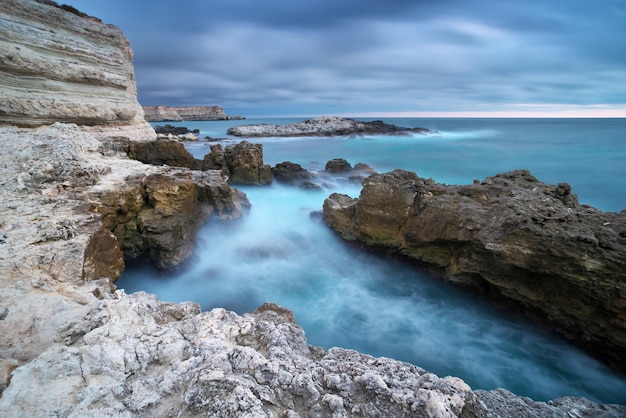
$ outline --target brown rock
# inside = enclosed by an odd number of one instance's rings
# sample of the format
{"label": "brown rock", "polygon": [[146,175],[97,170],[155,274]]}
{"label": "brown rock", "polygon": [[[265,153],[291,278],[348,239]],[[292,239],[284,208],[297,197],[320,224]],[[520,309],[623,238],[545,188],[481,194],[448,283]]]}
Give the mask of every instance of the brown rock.
{"label": "brown rock", "polygon": [[209,171],[171,170],[170,172],[137,176],[128,180],[120,189],[97,193],[92,196],[100,202],[93,210],[101,215],[104,225],[115,234],[126,257],[135,258],[145,253],[159,268],[169,268],[180,263],[189,257],[192,251],[197,230],[209,217],[224,220],[237,219],[249,204],[244,194],[229,187],[218,171]]}
{"label": "brown rock", "polygon": [[538,315],[555,328],[616,367],[623,369],[626,362],[626,313],[622,302],[626,293],[626,213],[606,213],[579,204],[569,185],[563,183],[556,186],[545,185],[523,169],[486,178],[482,183],[463,186],[445,186],[404,171],[396,171],[367,177],[359,199],[333,194],[324,202],[324,216],[327,223],[347,240],[358,241],[369,247],[380,248],[399,253],[440,271],[451,281],[479,288],[516,302],[530,314]]}

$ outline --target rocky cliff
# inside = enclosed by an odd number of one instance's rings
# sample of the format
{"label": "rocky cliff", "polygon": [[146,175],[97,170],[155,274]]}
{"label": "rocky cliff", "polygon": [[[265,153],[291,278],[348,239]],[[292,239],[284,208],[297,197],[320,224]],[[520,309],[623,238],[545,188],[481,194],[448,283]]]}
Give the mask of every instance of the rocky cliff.
{"label": "rocky cliff", "polygon": [[136,98],[136,86],[132,61],[133,53],[128,42],[117,27],[104,24],[97,19],[69,12],[51,1],[43,0],[36,1],[4,0],[0,4],[0,84],[2,91],[0,98],[0,125],[12,125],[26,127],[40,126],[56,122],[75,123],[94,133],[128,135],[137,138],[154,138],[155,134],[143,117],[143,111]]}
{"label": "rocky cliff", "polygon": [[183,107],[161,106],[144,106],[145,119],[150,122],[173,121],[199,121],[220,120],[245,119],[241,116],[231,116],[227,115],[222,107],[216,106],[193,106]]}
{"label": "rocky cliff", "polygon": [[449,280],[478,288],[495,295],[514,301],[532,315],[538,315],[553,327],[595,354],[602,360],[621,370],[626,366],[626,212],[608,213],[580,204],[568,184],[546,185],[524,170],[504,173],[465,186],[446,186],[405,171],[397,171],[367,177],[358,200],[336,193],[324,202],[324,216],[327,223],[346,239],[363,243],[367,246],[402,254],[444,274]]}
{"label": "rocky cliff", "polygon": [[[97,136],[75,124],[44,122],[58,111],[25,103],[22,114],[14,108],[12,115],[18,126],[0,127],[0,273],[0,415],[8,417],[148,417],[158,416],[265,417],[377,417],[381,416],[476,417],[514,416],[519,417],[617,417],[626,415],[626,407],[595,404],[584,399],[566,398],[542,404],[502,391],[473,391],[457,377],[438,377],[413,365],[336,348],[327,351],[308,345],[291,312],[270,303],[243,317],[219,308],[203,314],[195,303],[167,303],[142,293],[128,295],[113,289],[112,283],[124,269],[124,258],[144,252],[169,265],[180,262],[190,250],[195,226],[207,219],[224,222],[238,219],[248,200],[229,186],[218,170],[199,172],[184,168],[145,164],[130,158],[132,139],[119,136],[108,119],[91,119]],[[29,12],[41,15],[34,20],[34,30],[55,18],[71,27],[62,30],[80,33],[83,18],[52,3],[23,0],[2,2],[3,23],[24,20]],[[51,87],[69,88],[58,96],[72,97],[72,83],[43,83],[32,79],[38,95],[50,97],[59,92]],[[88,51],[94,65],[107,58],[109,49],[95,45]],[[112,102],[123,102],[129,92],[121,87]],[[51,72],[64,56],[49,56]],[[81,109],[67,115],[84,122]],[[57,27],[51,35],[39,31],[42,39],[63,32]],[[99,23],[88,18],[96,33],[102,29]],[[38,106],[52,106],[50,101],[40,101]],[[35,129],[23,121],[38,121]]]}

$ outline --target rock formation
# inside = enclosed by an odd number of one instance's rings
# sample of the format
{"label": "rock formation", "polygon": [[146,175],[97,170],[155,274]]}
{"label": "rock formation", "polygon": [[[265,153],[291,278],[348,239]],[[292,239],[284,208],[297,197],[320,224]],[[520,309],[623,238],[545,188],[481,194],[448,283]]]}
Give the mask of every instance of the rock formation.
{"label": "rock formation", "polygon": [[558,330],[616,368],[624,369],[626,359],[626,213],[605,213],[588,206],[580,205],[568,184],[546,185],[524,170],[500,174],[466,186],[446,186],[405,171],[396,171],[367,177],[358,200],[336,193],[324,202],[324,217],[327,223],[345,239],[362,243],[369,247],[395,252],[442,272],[449,280],[478,288],[516,302],[533,315],[538,315]]}
{"label": "rock formation", "polygon": [[[190,249],[194,228],[206,218],[225,221],[238,218],[247,202],[244,196],[228,186],[219,171],[200,172],[177,167],[147,164],[128,158],[134,139],[146,139],[142,121],[131,118],[117,125],[106,118],[84,116],[100,110],[65,109],[61,121],[92,122],[92,129],[65,123],[46,124],[59,112],[44,97],[81,98],[71,82],[49,83],[65,53],[58,49],[54,59],[23,61],[41,67],[32,80],[39,102],[16,95],[16,69],[1,74],[2,91],[14,96],[2,104],[4,121],[21,125],[0,127],[0,265],[0,415],[8,417],[151,417],[155,416],[284,417],[317,416],[337,417],[414,416],[443,417],[549,416],[614,417],[626,415],[626,407],[595,404],[584,399],[565,398],[541,404],[503,391],[473,391],[458,378],[436,376],[410,364],[336,348],[327,351],[308,345],[291,312],[270,303],[243,317],[219,308],[202,314],[197,303],[162,303],[154,296],[141,293],[129,295],[111,288],[124,267],[124,257],[146,252],[167,266],[182,261]],[[4,1],[0,6],[2,48],[10,47],[14,29],[19,40],[31,29],[38,35],[38,45],[19,59],[45,52],[49,40],[67,39],[69,56],[75,53],[74,36],[79,44],[83,36],[97,39],[82,51],[95,68],[84,68],[85,74],[101,74],[104,85],[108,76],[97,68],[100,62],[129,53],[125,41],[116,48],[98,37],[110,29],[111,39],[119,39],[119,31],[80,14],[76,9],[44,0]],[[93,98],[101,93],[111,101],[101,105],[109,110],[125,102],[134,109],[135,101],[121,85],[116,94],[95,84]],[[66,63],[68,67],[83,62],[77,58]],[[139,133],[139,138],[120,134]],[[26,23],[32,16],[33,29]]]}
{"label": "rock formation", "polygon": [[518,398],[505,391],[474,392],[462,380],[452,377],[442,378],[410,364],[384,358],[376,358],[350,350],[334,348],[327,351],[308,345],[302,329],[296,325],[292,313],[268,302],[251,314],[240,316],[222,309],[201,313],[199,305],[191,303],[176,304],[160,302],[153,296],[142,293],[127,295],[120,291],[105,300],[79,320],[72,321],[58,334],[59,341],[31,362],[14,371],[11,384],[0,399],[0,409],[11,416],[149,417],[162,416],[192,417],[197,416],[224,417],[438,417],[568,417],[572,411],[579,417],[618,417],[626,411],[625,407],[600,405],[578,398],[563,398],[548,404]]}
{"label": "rock formation", "polygon": [[261,124],[232,127],[227,130],[227,134],[240,137],[287,137],[310,136],[334,136],[357,135],[398,135],[411,133],[426,134],[433,133],[429,130],[424,128],[406,128],[400,127],[380,121],[365,122],[347,118],[343,118],[335,116],[324,116],[316,118],[310,119],[300,122],[283,125]]}
{"label": "rock formation", "polygon": [[235,145],[229,145],[224,148],[219,144],[211,146],[211,153],[204,156],[203,169],[217,169],[222,171],[228,178],[231,183],[236,184],[263,185],[271,183],[273,179],[271,167],[263,162],[263,149],[262,144],[253,144],[247,141],[243,141]]}
{"label": "rock formation", "polygon": [[119,29],[110,25],[104,25],[97,19],[70,12],[51,1],[3,0],[0,4],[0,83],[2,90],[0,101],[0,125],[31,127],[51,124],[55,122],[75,123],[95,134],[132,136],[136,139],[154,138],[155,133],[143,117],[143,111],[136,98],[136,86],[132,62],[133,52]]}
{"label": "rock formation", "polygon": [[150,122],[173,121],[199,121],[222,120],[235,120],[246,119],[241,116],[230,116],[225,113],[223,108],[218,106],[193,106],[183,107],[161,106],[144,106],[145,119]]}

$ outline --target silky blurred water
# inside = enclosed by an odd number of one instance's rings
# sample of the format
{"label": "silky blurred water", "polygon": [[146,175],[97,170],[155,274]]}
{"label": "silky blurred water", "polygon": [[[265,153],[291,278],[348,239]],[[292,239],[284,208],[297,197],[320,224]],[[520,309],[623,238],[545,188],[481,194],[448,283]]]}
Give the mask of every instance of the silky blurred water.
{"label": "silky blurred water", "polygon": [[[242,222],[235,225],[208,225],[200,231],[193,260],[184,271],[160,272],[142,262],[129,266],[117,285],[129,292],[141,290],[157,294],[162,300],[177,301],[194,300],[206,310],[219,306],[241,313],[250,312],[268,300],[293,310],[310,343],[324,347],[341,346],[372,354],[406,360],[437,374],[459,376],[474,388],[490,389],[501,387],[539,401],[572,395],[613,403],[626,403],[626,376],[618,375],[557,336],[478,296],[428,276],[401,260],[377,256],[346,246],[310,212],[319,211],[326,196],[335,191],[358,197],[360,185],[339,179],[324,184],[323,190],[307,190],[275,184],[265,187],[238,187],[248,195],[253,207]],[[569,182],[580,201],[611,212],[626,209],[626,119],[384,119],[400,126],[420,126],[438,131],[437,135],[401,137],[254,139],[263,145],[266,164],[293,161],[311,170],[322,170],[327,160],[342,157],[353,163],[364,162],[381,172],[403,168],[444,183],[458,184],[523,167],[546,183]],[[224,137],[227,127],[247,123],[286,123],[292,120],[251,120],[214,122],[188,122],[176,124],[201,129],[201,136]],[[209,151],[209,142],[190,143],[189,150],[199,158]],[[225,143],[240,141],[230,137]]]}

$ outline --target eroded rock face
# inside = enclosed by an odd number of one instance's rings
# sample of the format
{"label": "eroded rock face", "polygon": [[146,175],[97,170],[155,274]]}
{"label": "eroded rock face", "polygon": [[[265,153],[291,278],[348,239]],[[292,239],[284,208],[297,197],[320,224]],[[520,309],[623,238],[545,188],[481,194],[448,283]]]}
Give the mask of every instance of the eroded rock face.
{"label": "eroded rock face", "polygon": [[626,213],[607,213],[579,204],[569,185],[563,183],[556,186],[544,184],[523,170],[500,174],[467,186],[446,186],[405,171],[397,170],[393,172],[367,177],[359,199],[335,194],[324,202],[324,217],[327,223],[347,240],[357,241],[371,247],[394,251],[441,271],[449,280],[480,288],[517,302],[531,313],[537,313],[555,328],[616,367],[623,369],[626,356]]}
{"label": "eroded rock face", "polygon": [[357,135],[372,135],[407,134],[410,132],[421,134],[433,133],[429,130],[424,128],[407,128],[385,123],[382,121],[374,121],[368,122],[334,116],[323,116],[320,117],[285,125],[260,124],[252,125],[246,125],[229,128],[226,132],[230,135],[242,137],[287,137],[310,136],[334,136]]}
{"label": "eroded rock face", "polygon": [[83,318],[61,332],[59,341],[31,362],[14,371],[11,383],[0,399],[0,409],[11,416],[97,416],[136,417],[172,416],[259,417],[481,417],[510,416],[533,417],[566,417],[575,412],[579,416],[598,417],[618,417],[626,411],[625,407],[600,405],[577,398],[565,398],[549,404],[518,398],[505,391],[475,393],[460,379],[452,377],[441,378],[414,365],[386,358],[376,358],[350,350],[334,348],[327,351],[308,345],[303,330],[296,325],[292,312],[268,302],[253,313],[242,316],[222,309],[201,313],[199,305],[191,303],[176,304],[159,302],[155,296],[139,292],[131,295],[119,291],[104,300]]}
{"label": "eroded rock face", "polygon": [[161,106],[144,106],[145,119],[150,122],[171,121],[197,121],[245,119],[241,116],[231,116],[227,115],[222,107],[216,106],[195,106],[183,107]]}
{"label": "eroded rock face", "polygon": [[52,1],[14,0],[4,0],[0,5],[0,84],[3,94],[0,103],[0,125],[39,126],[56,122],[75,123],[96,134],[132,136],[136,139],[155,137],[154,131],[143,118],[143,111],[136,98],[136,89],[131,48],[119,29],[113,26],[104,24],[98,19],[79,15],[65,10]]}
{"label": "eroded rock face", "polygon": [[120,276],[124,268],[124,254],[129,257],[145,253],[152,256],[160,266],[169,267],[186,259],[191,253],[195,231],[208,218],[225,221],[237,219],[248,204],[244,195],[229,187],[218,171],[199,172],[183,169],[146,165],[130,159],[124,152],[128,144],[125,138],[101,142],[75,125],[56,124],[35,129],[0,127],[0,139],[3,151],[0,157],[0,218],[0,334],[0,356],[10,367],[29,361],[48,347],[70,320],[81,318],[111,290],[111,283]]}
{"label": "eroded rock face", "polygon": [[234,184],[240,184],[261,185],[270,184],[273,179],[271,167],[263,162],[263,149],[262,144],[253,144],[247,141],[243,141],[235,145],[229,145],[224,148],[219,144],[211,146],[211,153],[206,155],[203,162],[203,169],[219,169],[228,177],[230,182]]}
{"label": "eroded rock face", "polygon": [[188,258],[192,253],[198,228],[210,218],[224,221],[238,219],[250,205],[245,195],[235,189],[230,188],[220,172],[212,170],[203,172],[171,168],[147,175],[136,175],[130,178],[119,188],[112,190],[95,191],[89,196],[99,202],[92,210],[101,216],[104,225],[116,235],[127,258],[135,258],[145,253],[159,268],[170,268],[179,264]]}

